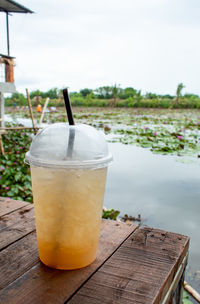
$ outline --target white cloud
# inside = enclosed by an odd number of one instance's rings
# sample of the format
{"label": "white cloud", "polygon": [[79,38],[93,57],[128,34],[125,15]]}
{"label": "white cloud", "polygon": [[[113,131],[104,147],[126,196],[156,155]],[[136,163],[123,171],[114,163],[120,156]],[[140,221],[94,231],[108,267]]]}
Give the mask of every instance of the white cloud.
{"label": "white cloud", "polygon": [[20,0],[20,3],[35,11],[33,15],[14,14],[10,19],[11,55],[16,56],[16,85],[19,90],[24,90],[27,85],[31,89],[37,89],[45,90],[51,87],[68,85],[72,91],[87,87],[93,88],[102,85],[118,83],[124,86],[133,86],[140,90],[161,93],[169,93],[174,94],[177,84],[182,81],[186,86],[186,90],[192,92],[200,94],[200,88],[198,82],[200,75],[200,66],[199,59],[200,43],[198,39],[200,32],[200,22],[199,17],[200,5],[198,0],[134,0],[92,0],[62,0],[58,1]]}

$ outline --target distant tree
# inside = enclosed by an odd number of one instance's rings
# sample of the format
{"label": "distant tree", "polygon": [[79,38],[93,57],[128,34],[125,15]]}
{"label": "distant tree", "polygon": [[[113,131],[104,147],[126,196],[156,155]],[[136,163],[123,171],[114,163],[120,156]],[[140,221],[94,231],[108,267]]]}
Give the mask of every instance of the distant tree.
{"label": "distant tree", "polygon": [[48,90],[45,95],[47,95],[44,97],[49,97],[51,99],[55,99],[59,98],[59,89],[57,88],[53,88],[49,90]]}
{"label": "distant tree", "polygon": [[185,87],[183,83],[179,83],[176,90],[176,102],[179,103],[180,98],[182,95],[182,91],[184,87]]}
{"label": "distant tree", "polygon": [[145,95],[145,98],[150,99],[155,99],[159,96],[157,94],[149,92],[148,91]]}
{"label": "distant tree", "polygon": [[176,90],[176,95],[174,99],[173,99],[171,103],[170,108],[177,107],[179,103],[180,99],[180,98],[182,95],[182,91],[184,87],[185,87],[183,83],[179,83]]}
{"label": "distant tree", "polygon": [[186,98],[189,98],[194,99],[195,98],[199,98],[199,96],[195,94],[189,93],[188,93],[184,94],[185,99]]}
{"label": "distant tree", "polygon": [[37,96],[41,96],[41,91],[39,90],[33,90],[35,91],[31,91],[30,94],[30,98],[32,99]]}
{"label": "distant tree", "polygon": [[174,96],[167,94],[163,95],[159,95],[160,99],[161,98],[173,99],[174,97]]}
{"label": "distant tree", "polygon": [[21,93],[15,92],[17,93],[13,93],[11,96],[11,99],[25,99],[25,96]]}
{"label": "distant tree", "polygon": [[77,97],[81,97],[82,95],[78,92],[70,92],[69,94],[70,98]]}
{"label": "distant tree", "polygon": [[80,94],[84,97],[85,97],[93,92],[91,89],[86,88],[81,90],[80,89]]}
{"label": "distant tree", "polygon": [[93,101],[94,96],[94,92],[91,90],[92,91],[88,94],[87,95],[85,98],[86,98],[87,102]]}
{"label": "distant tree", "polygon": [[158,94],[158,95],[154,93],[148,92],[145,94],[145,98],[150,99],[154,99],[159,98],[160,99],[164,98],[168,99],[172,99],[175,97],[173,96],[168,94],[164,95],[162,95]]}
{"label": "distant tree", "polygon": [[130,97],[133,97],[137,95],[137,90],[131,87],[126,87],[125,89],[121,89],[121,93],[120,91],[119,96],[121,99],[126,99]]}
{"label": "distant tree", "polygon": [[137,99],[141,99],[142,97],[141,90],[137,90],[136,93],[136,95]]}
{"label": "distant tree", "polygon": [[104,87],[100,87],[95,90],[95,92],[98,98],[103,99],[108,99],[112,98],[112,87],[108,86],[102,86]]}
{"label": "distant tree", "polygon": [[24,105],[22,104],[26,103],[26,97],[21,93],[20,93],[16,92],[18,93],[13,93],[11,96],[11,101],[12,99],[13,103],[15,102],[20,105]]}
{"label": "distant tree", "polygon": [[114,100],[114,104],[111,105],[115,106],[117,98],[118,98],[121,91],[122,90],[119,85],[115,84],[113,84],[115,85],[111,87],[112,97]]}

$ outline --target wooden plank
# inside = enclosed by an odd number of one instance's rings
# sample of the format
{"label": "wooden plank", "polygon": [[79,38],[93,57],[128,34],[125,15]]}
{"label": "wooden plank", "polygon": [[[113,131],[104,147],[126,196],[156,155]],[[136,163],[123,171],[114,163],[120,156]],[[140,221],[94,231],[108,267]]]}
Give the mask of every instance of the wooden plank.
{"label": "wooden plank", "polygon": [[184,236],[173,233],[169,233],[161,230],[144,227],[138,230],[129,237],[122,245],[92,277],[84,285],[67,303],[72,304],[78,304],[82,303],[87,304],[109,303],[122,304],[158,304],[162,298],[170,284],[181,261],[185,255],[189,245],[189,238]]}
{"label": "wooden plank", "polygon": [[4,197],[0,197],[0,216],[2,216],[11,212],[27,205],[28,205],[28,203],[21,201],[19,201],[11,199]]}
{"label": "wooden plank", "polygon": [[[10,213],[2,216],[0,216],[0,230],[7,228],[15,224],[20,221],[21,218],[23,220],[27,218],[33,218],[33,210],[32,212],[28,212],[32,209],[33,209],[33,204],[26,204],[25,206]],[[26,214],[26,218],[25,217]]]}
{"label": "wooden plank", "polygon": [[[1,229],[0,232],[0,250],[1,250],[20,239],[29,233],[35,230],[35,222],[33,217],[34,213],[32,206],[24,206],[26,207],[16,210],[15,212],[3,217],[3,220],[1,220],[1,226],[5,225],[5,228]],[[10,219],[9,220],[9,215],[11,215]],[[6,223],[6,222],[8,222],[8,227]]]}
{"label": "wooden plank", "polygon": [[[0,304],[6,303],[35,304],[52,304],[63,303],[83,284],[112,254],[137,227],[136,225],[130,225],[113,221],[104,220],[102,224],[101,234],[97,259],[89,266],[78,270],[68,271],[64,271],[48,268],[40,262],[8,286],[1,290],[0,295]],[[32,255],[28,258],[32,259]]]}
{"label": "wooden plank", "polygon": [[34,231],[25,237],[14,243],[5,249],[0,252],[0,270],[1,268],[0,277],[0,290],[15,280],[25,272],[35,265],[35,264],[39,263],[39,260],[37,246],[36,235]]}

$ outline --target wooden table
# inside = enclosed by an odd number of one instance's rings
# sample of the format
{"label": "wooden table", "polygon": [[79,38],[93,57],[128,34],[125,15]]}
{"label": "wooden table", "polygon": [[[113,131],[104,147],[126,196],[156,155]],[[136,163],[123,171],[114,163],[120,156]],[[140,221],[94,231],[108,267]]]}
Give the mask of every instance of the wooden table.
{"label": "wooden table", "polygon": [[131,304],[172,303],[172,295],[176,291],[176,303],[180,303],[180,292],[186,263],[189,244],[189,237],[148,227],[139,228],[135,225],[106,220],[102,222],[100,242],[97,258],[93,264],[83,269],[71,271],[62,271],[48,268],[39,261],[35,231],[33,205],[23,202],[0,197],[0,303],[41,304],[59,304],[63,303],[78,304],[95,304],[110,303]]}

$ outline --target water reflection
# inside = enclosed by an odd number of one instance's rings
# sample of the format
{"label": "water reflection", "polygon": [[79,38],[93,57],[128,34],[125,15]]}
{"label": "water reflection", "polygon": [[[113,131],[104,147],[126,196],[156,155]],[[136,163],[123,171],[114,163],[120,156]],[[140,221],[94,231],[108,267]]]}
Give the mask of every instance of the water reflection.
{"label": "water reflection", "polygon": [[[5,122],[17,124],[20,124],[26,127],[32,127],[32,123],[31,119],[24,118],[20,117],[17,116],[19,115],[12,115],[6,114],[4,118],[5,120]],[[36,119],[35,122],[36,124]]]}
{"label": "water reflection", "polygon": [[189,263],[194,270],[200,269],[200,241],[198,229],[199,225],[200,204],[199,200],[200,196],[200,177],[199,173],[200,169],[200,160],[193,158],[193,162],[189,163],[184,163],[178,162],[178,156],[155,155],[148,150],[139,147],[124,145],[112,142],[109,146],[115,160],[108,171],[107,187],[104,204],[108,208],[120,209],[122,216],[126,213],[130,215],[136,216],[140,213],[144,220],[144,224],[155,227],[187,235],[191,237]]}

